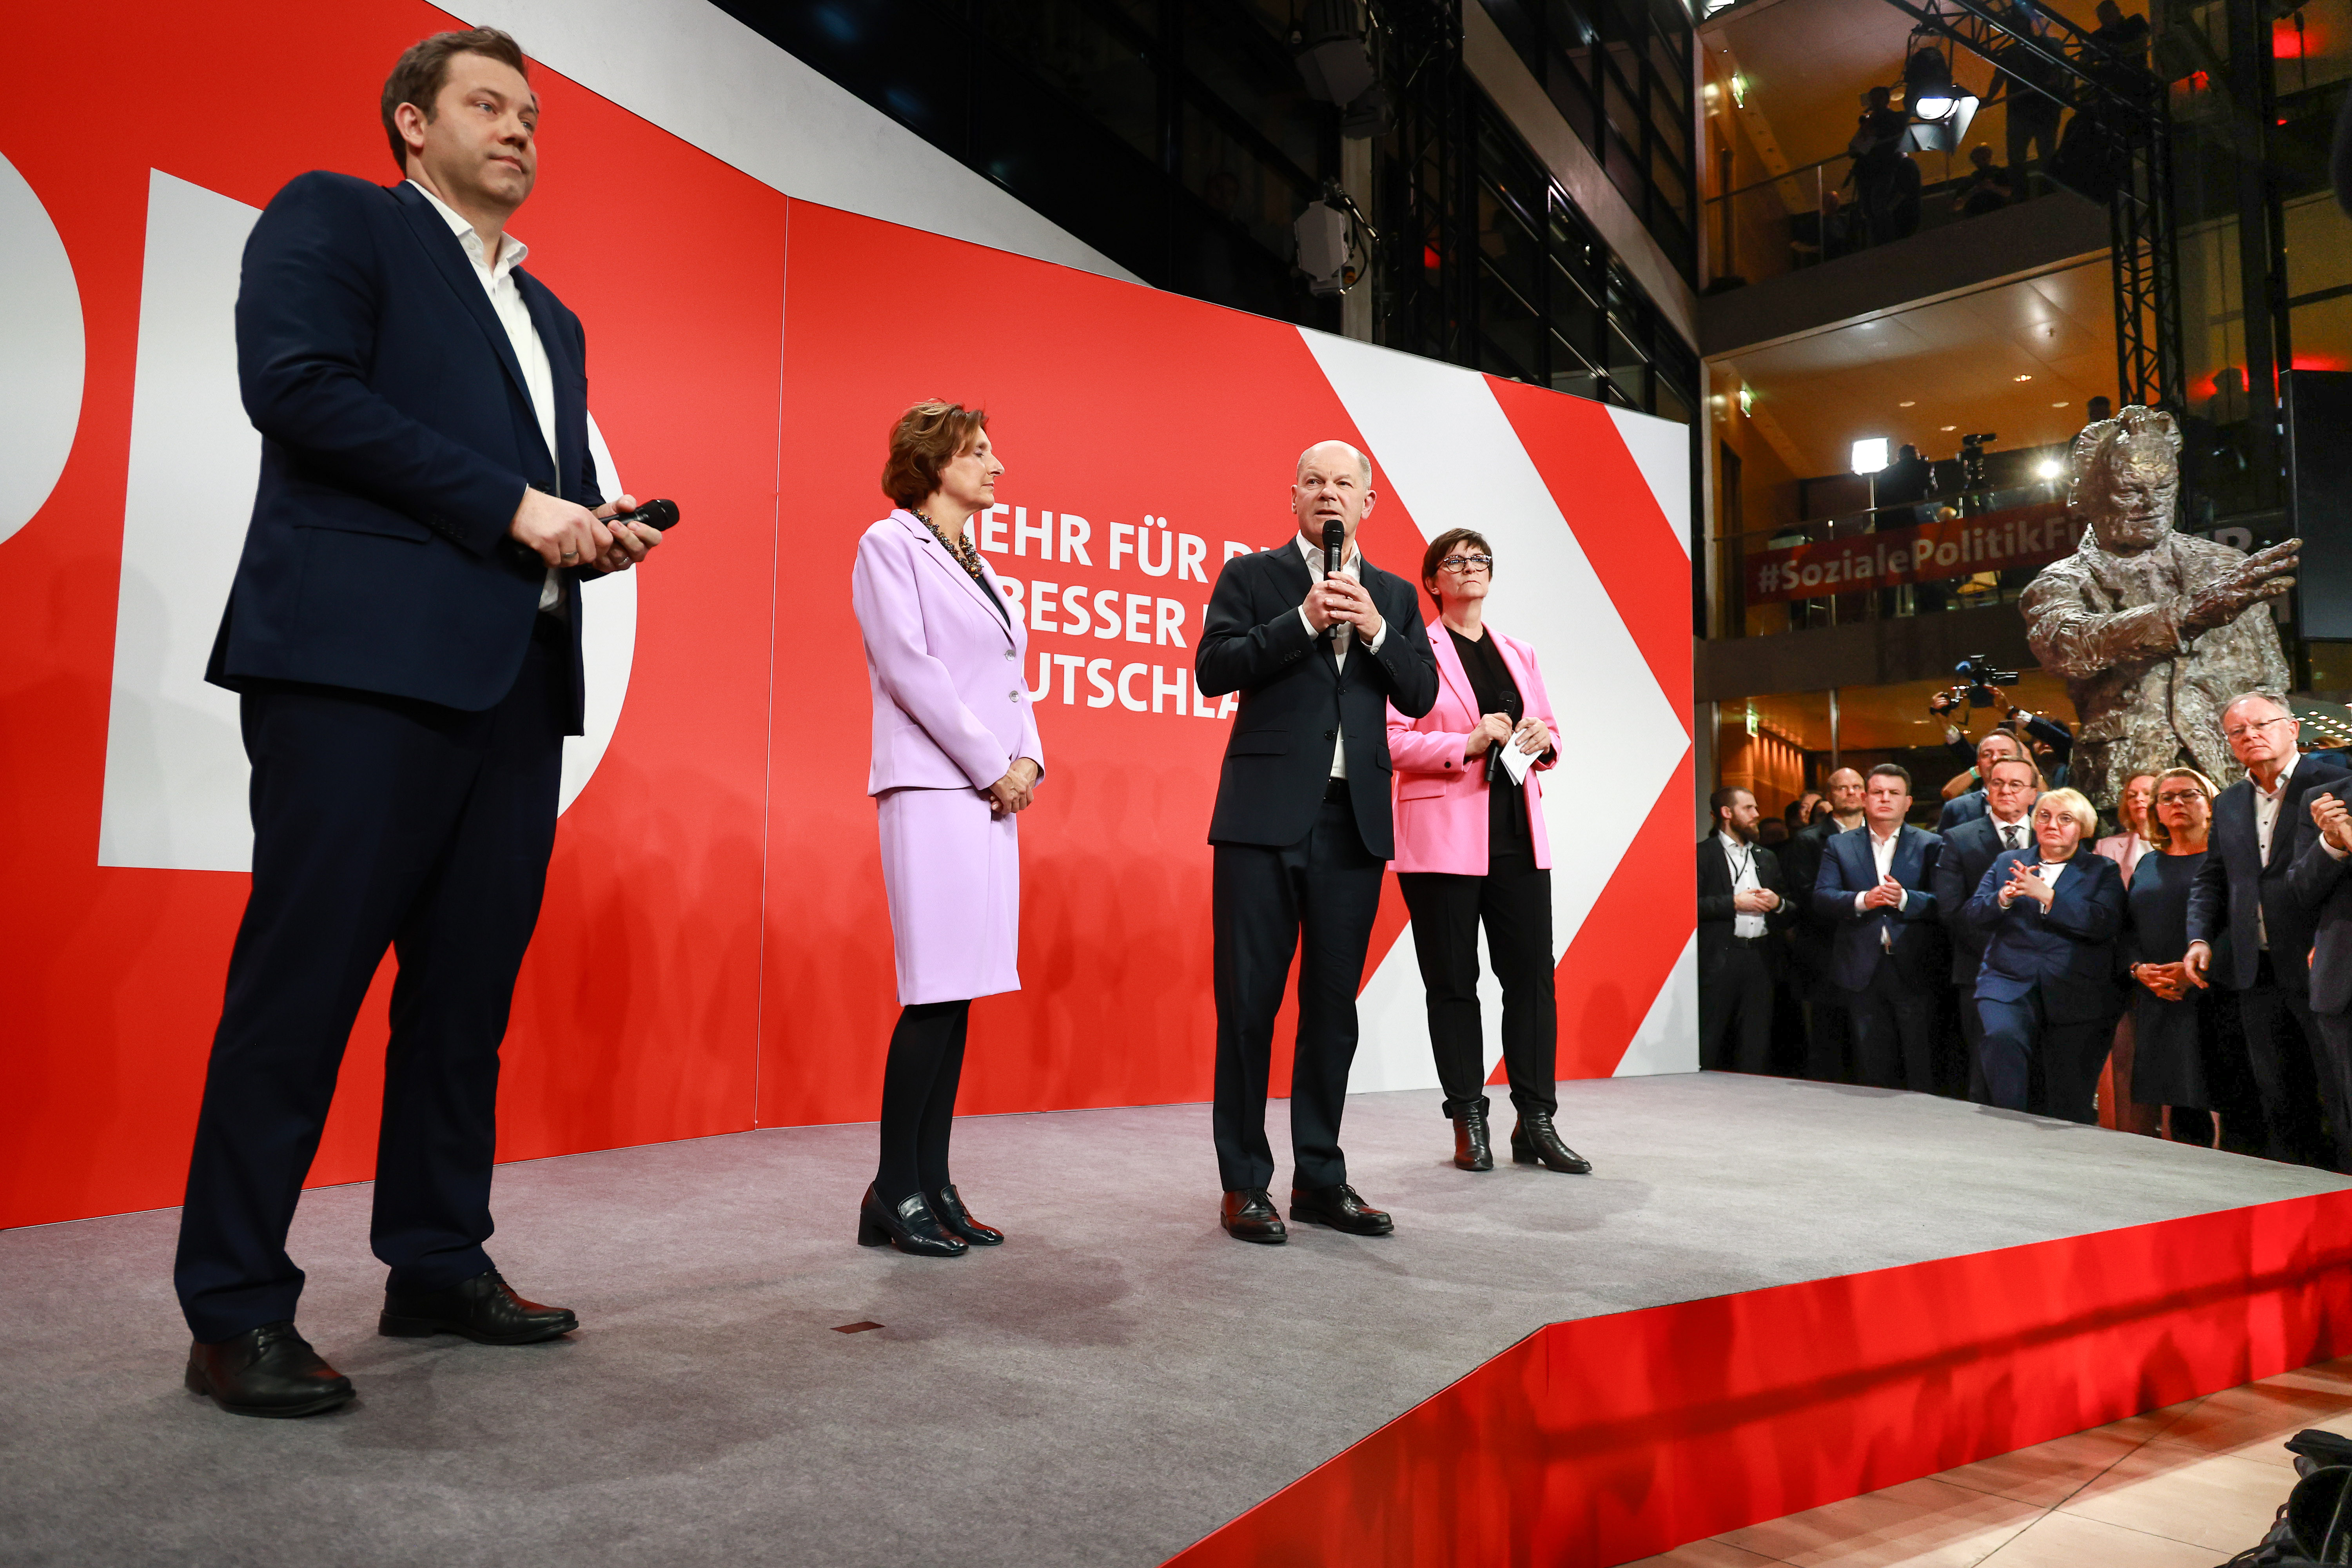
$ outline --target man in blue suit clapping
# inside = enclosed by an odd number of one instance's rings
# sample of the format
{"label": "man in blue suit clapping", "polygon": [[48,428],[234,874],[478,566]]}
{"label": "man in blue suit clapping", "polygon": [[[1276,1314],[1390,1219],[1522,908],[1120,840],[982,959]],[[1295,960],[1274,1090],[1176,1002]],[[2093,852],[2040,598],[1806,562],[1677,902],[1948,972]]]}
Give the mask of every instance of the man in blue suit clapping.
{"label": "man in blue suit clapping", "polygon": [[1882,763],[1864,778],[1864,826],[1831,837],[1812,893],[1814,913],[1833,931],[1830,972],[1850,1011],[1856,1074],[1863,1084],[1933,1090],[1934,999],[1941,942],[1930,878],[1942,843],[1937,835],[1905,824],[1911,803],[1911,780],[1905,768]]}

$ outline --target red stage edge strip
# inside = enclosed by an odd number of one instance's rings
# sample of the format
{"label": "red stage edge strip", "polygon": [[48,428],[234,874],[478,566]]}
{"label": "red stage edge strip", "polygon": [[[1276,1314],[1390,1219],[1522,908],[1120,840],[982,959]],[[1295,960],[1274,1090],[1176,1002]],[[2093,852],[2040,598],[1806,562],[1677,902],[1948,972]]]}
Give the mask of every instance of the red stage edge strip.
{"label": "red stage edge strip", "polygon": [[1332,1564],[1539,1564],[1546,1568],[1601,1568],[2332,1358],[2352,1347],[2352,1189],[1895,1268],[1546,1326],[1170,1561],[1181,1568]]}

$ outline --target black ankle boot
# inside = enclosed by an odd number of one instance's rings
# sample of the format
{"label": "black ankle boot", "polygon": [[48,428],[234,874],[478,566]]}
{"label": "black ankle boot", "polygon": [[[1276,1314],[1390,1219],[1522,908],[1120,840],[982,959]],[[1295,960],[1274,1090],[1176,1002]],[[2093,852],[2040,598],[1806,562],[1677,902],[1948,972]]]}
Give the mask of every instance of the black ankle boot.
{"label": "black ankle boot", "polygon": [[1459,1169],[1471,1172],[1491,1172],[1494,1168],[1490,1146],[1489,1123],[1485,1110],[1472,1109],[1452,1118],[1455,1137],[1454,1163]]}
{"label": "black ankle boot", "polygon": [[944,1231],[919,1191],[892,1206],[885,1205],[870,1184],[861,1203],[857,1244],[866,1247],[894,1246],[900,1251],[919,1257],[943,1258],[961,1257],[969,1250],[967,1242]]}
{"label": "black ankle boot", "polygon": [[1542,1165],[1554,1172],[1572,1174],[1590,1173],[1592,1165],[1561,1141],[1548,1112],[1521,1112],[1511,1135],[1512,1158],[1516,1163]]}
{"label": "black ankle boot", "polygon": [[929,1194],[930,1206],[944,1230],[972,1245],[992,1246],[1002,1244],[1005,1237],[1002,1231],[978,1221],[964,1205],[954,1184],[945,1184],[934,1194]]}

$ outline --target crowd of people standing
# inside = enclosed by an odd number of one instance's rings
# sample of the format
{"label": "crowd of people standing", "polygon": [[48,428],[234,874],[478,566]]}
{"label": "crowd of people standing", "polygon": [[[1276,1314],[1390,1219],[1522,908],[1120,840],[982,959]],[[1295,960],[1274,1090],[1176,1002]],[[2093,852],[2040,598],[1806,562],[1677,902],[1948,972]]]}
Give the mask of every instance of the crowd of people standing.
{"label": "crowd of people standing", "polygon": [[2188,766],[2125,780],[2109,821],[2063,779],[2064,726],[2024,714],[1978,742],[1973,785],[1944,802],[1931,829],[1919,824],[1911,774],[1895,763],[1833,771],[1776,847],[1749,790],[1717,789],[1697,868],[1702,1067],[1930,1092],[2279,1159],[2352,1171],[2352,772],[2338,756],[2299,752],[2297,722],[2279,699],[2252,692],[2231,702],[2218,721],[2242,776],[2223,785]]}

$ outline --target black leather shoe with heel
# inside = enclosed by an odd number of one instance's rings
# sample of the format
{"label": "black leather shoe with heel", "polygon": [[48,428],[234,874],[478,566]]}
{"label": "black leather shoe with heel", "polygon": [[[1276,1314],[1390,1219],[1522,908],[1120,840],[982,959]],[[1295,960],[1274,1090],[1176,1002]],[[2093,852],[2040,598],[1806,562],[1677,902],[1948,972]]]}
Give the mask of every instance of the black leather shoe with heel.
{"label": "black leather shoe with heel", "polygon": [[1470,1172],[1489,1172],[1494,1169],[1487,1114],[1485,1110],[1472,1109],[1452,1118],[1455,1137],[1454,1164],[1460,1169]]}
{"label": "black leather shoe with heel", "polygon": [[333,1410],[353,1398],[352,1384],[320,1358],[288,1320],[263,1325],[218,1342],[193,1342],[183,1382],[190,1392],[210,1397],[222,1410],[248,1416],[298,1418]]}
{"label": "black leather shoe with heel", "polygon": [[975,1246],[995,1246],[1004,1242],[1003,1232],[977,1220],[964,1205],[955,1185],[951,1183],[944,1184],[934,1194],[929,1194],[929,1202],[936,1218],[945,1231]]}
{"label": "black leather shoe with heel", "polygon": [[1591,1163],[1565,1144],[1559,1137],[1548,1112],[1522,1112],[1510,1137],[1514,1163],[1542,1165],[1555,1173],[1574,1174],[1590,1173]]}
{"label": "black leather shoe with heel", "polygon": [[383,1336],[411,1338],[450,1332],[486,1345],[522,1345],[559,1337],[579,1328],[578,1317],[569,1309],[544,1306],[520,1298],[495,1268],[444,1289],[428,1292],[396,1292],[388,1289],[378,1329]]}
{"label": "black leather shoe with heel", "polygon": [[870,1184],[861,1203],[857,1241],[863,1247],[894,1246],[900,1251],[916,1257],[953,1258],[964,1256],[970,1248],[966,1241],[943,1228],[921,1193],[913,1193],[895,1205],[886,1205]]}
{"label": "black leather shoe with heel", "polygon": [[1235,1239],[1260,1244],[1284,1244],[1286,1240],[1286,1227],[1264,1188],[1225,1191],[1222,1197],[1220,1221],[1223,1229]]}

